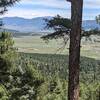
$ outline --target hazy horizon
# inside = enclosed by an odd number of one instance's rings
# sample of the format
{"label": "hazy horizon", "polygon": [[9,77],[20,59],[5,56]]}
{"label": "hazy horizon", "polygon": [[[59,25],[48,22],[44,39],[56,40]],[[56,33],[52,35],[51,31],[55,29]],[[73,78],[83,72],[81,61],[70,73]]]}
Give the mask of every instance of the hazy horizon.
{"label": "hazy horizon", "polygon": [[[4,18],[17,18],[28,19],[32,19],[45,17],[55,17],[57,15],[53,16],[39,16],[31,18],[27,18],[18,16],[2,16],[1,19]],[[93,19],[83,19],[83,21],[94,20],[95,20],[95,18]],[[62,16],[61,15],[61,17],[62,17]],[[64,18],[65,18],[65,17],[64,16]]]}

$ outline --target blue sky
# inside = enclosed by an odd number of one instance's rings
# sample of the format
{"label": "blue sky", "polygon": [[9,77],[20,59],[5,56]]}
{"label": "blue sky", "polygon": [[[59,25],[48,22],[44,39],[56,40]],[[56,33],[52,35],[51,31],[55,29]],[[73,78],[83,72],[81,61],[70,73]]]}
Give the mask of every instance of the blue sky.
{"label": "blue sky", "polygon": [[[70,18],[71,14],[70,12],[71,8],[70,5],[71,7],[70,3],[69,3],[65,0],[21,0],[20,2],[16,4],[12,7],[8,8],[9,9],[8,12],[7,12],[1,17],[14,17],[14,16],[27,18],[31,18],[45,16],[54,16],[58,14],[64,17],[66,17]],[[84,20],[89,19],[95,19],[95,16],[99,14],[100,14],[100,0],[84,0],[84,4],[83,17]]]}

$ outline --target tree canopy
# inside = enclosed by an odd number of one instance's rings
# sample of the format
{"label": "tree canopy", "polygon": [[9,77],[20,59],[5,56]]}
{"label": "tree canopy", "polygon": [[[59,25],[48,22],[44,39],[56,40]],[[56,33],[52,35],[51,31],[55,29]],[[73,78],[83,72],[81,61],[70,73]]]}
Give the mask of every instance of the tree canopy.
{"label": "tree canopy", "polygon": [[[53,29],[54,31],[52,33],[42,36],[41,38],[45,40],[54,39],[62,38],[66,38],[66,36],[68,36],[67,39],[68,40],[70,35],[71,29],[71,20],[67,18],[64,18],[58,15],[53,18],[51,19],[50,20],[46,19],[45,20],[47,24],[45,28],[49,29]],[[86,37],[84,38],[88,38],[92,35],[98,35],[99,37],[100,33],[100,30],[97,28],[93,29],[87,30],[82,29],[81,36],[81,38]]]}
{"label": "tree canopy", "polygon": [[0,14],[2,14],[7,11],[7,7],[11,6],[15,3],[21,0],[0,0]]}

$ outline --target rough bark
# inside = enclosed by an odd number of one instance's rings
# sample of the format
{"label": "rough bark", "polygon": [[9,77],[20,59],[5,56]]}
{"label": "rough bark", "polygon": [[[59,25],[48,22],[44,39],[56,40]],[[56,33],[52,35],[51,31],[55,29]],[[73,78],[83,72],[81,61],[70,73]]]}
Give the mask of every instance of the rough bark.
{"label": "rough bark", "polygon": [[79,100],[79,80],[80,64],[80,48],[81,36],[81,32],[82,16],[83,0],[71,0],[71,15],[72,13],[71,17],[72,23],[72,27],[70,37],[70,43],[69,58],[69,77],[68,92],[68,100]]}

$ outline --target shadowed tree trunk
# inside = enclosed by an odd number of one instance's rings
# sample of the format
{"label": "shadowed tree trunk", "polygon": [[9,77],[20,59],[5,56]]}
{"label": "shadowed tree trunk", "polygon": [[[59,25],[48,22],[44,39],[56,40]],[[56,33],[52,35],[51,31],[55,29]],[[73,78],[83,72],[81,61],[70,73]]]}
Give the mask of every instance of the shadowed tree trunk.
{"label": "shadowed tree trunk", "polygon": [[71,2],[71,18],[72,24],[70,38],[70,43],[69,58],[69,77],[68,92],[68,100],[79,100],[79,80],[80,64],[80,47],[81,37],[81,33],[82,17],[83,1],[84,0],[66,0]]}

